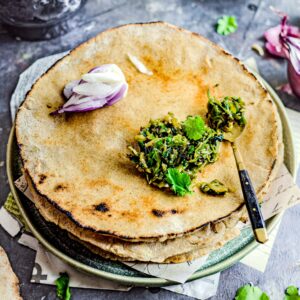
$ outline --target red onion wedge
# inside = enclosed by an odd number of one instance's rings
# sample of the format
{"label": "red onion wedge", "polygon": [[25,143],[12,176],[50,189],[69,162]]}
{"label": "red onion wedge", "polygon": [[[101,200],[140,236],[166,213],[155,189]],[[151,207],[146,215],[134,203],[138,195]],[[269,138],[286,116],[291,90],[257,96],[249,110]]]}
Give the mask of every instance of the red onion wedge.
{"label": "red onion wedge", "polygon": [[280,13],[282,17],[281,24],[275,27],[271,28],[265,32],[265,37],[267,41],[265,46],[267,50],[273,55],[277,56],[282,57],[288,60],[288,77],[291,89],[296,96],[300,97],[300,28],[293,26],[287,24],[288,17],[284,14]]}
{"label": "red onion wedge", "polygon": [[67,102],[57,110],[50,114],[60,114],[66,112],[84,112],[94,110],[106,106],[111,106],[126,96],[128,90],[128,86],[124,74],[118,66],[114,64],[107,64],[91,69],[88,73],[83,75],[81,79],[72,81],[66,85],[63,92]]}
{"label": "red onion wedge", "polygon": [[65,87],[63,91],[64,96],[68,99],[70,98],[73,92],[73,88],[77,85],[79,84],[80,80],[76,80],[69,82]]}

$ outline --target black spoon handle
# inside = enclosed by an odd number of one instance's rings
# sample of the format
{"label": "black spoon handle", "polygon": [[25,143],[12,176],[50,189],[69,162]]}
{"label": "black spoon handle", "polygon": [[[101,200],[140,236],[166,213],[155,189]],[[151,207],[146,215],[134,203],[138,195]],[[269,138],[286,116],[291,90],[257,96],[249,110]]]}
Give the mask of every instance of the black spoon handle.
{"label": "black spoon handle", "polygon": [[244,166],[241,155],[240,154],[235,143],[232,143],[233,151],[235,156],[236,162],[239,172],[239,176],[241,184],[243,194],[246,205],[251,223],[253,231],[257,241],[261,243],[265,243],[268,239],[268,235],[266,229],[264,220],[261,211],[257,197],[248,173]]}

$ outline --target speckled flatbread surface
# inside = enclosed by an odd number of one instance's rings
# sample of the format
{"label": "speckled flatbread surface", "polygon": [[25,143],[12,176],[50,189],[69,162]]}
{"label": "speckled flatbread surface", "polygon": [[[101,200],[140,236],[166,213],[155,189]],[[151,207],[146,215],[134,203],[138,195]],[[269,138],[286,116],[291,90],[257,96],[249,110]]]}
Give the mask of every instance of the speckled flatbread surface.
{"label": "speckled flatbread surface", "polygon": [[[219,247],[229,239],[237,235],[238,230],[235,227],[238,221],[244,218],[246,211],[244,206],[230,216],[220,220],[214,223],[210,223],[194,233],[171,239],[162,242],[158,241],[148,242],[130,242],[108,236],[105,236],[80,227],[73,222],[66,216],[52,205],[45,199],[36,192],[29,177],[26,176],[33,202],[41,214],[46,220],[55,224],[68,232],[95,253],[107,258],[124,261],[134,260],[138,261],[162,263],[167,262],[182,262],[191,255],[194,257],[203,253],[203,249],[208,252]],[[230,234],[235,232],[235,235]]]}
{"label": "speckled flatbread surface", "polygon": [[[57,63],[35,83],[18,112],[16,120],[16,133],[24,168],[29,175],[37,192],[81,228],[127,240],[164,240],[191,232],[210,222],[229,216],[244,204],[231,146],[227,142],[222,143],[219,160],[208,166],[198,177],[203,181],[218,179],[231,188],[231,192],[223,197],[213,197],[202,194],[196,188],[192,195],[179,197],[150,186],[127,158],[127,145],[131,142],[141,126],[148,123],[149,119],[159,118],[172,111],[181,121],[189,115],[200,115],[205,118],[208,88],[217,96],[240,96],[246,104],[246,117],[248,122],[243,134],[237,142],[259,198],[266,191],[282,160],[280,149],[282,145],[281,126],[275,105],[266,91],[241,63],[223,50],[201,36],[171,25],[160,22],[147,24],[131,24],[106,31],[78,47]],[[69,81],[77,79],[94,67],[106,63],[115,63],[123,70],[129,85],[129,90],[126,98],[112,106],[90,112],[55,116],[48,114],[64,103],[62,89]],[[141,73],[128,61],[127,53],[137,56],[153,73],[152,77]],[[96,210],[99,205],[107,209]]]}

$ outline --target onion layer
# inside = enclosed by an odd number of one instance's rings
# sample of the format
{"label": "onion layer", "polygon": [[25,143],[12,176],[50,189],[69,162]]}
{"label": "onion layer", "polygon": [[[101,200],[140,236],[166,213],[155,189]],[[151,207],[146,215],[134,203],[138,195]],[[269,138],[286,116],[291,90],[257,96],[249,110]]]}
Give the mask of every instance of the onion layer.
{"label": "onion layer", "polygon": [[107,64],[91,69],[88,73],[83,75],[81,79],[72,81],[66,85],[63,92],[67,102],[57,110],[51,114],[60,114],[66,112],[84,112],[94,110],[106,106],[112,105],[119,101],[127,95],[128,87],[124,74],[118,66],[114,64]]}

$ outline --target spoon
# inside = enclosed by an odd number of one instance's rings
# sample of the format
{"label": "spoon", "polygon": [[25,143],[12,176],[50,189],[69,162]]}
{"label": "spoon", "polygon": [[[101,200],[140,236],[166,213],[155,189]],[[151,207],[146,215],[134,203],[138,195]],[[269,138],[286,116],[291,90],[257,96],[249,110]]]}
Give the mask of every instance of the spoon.
{"label": "spoon", "polygon": [[224,139],[231,143],[235,158],[237,167],[239,171],[239,176],[241,184],[243,194],[248,212],[250,219],[252,227],[256,240],[260,243],[264,243],[268,240],[268,236],[264,220],[261,211],[257,197],[249,175],[245,167],[243,162],[242,157],[239,151],[236,143],[236,139],[242,134],[244,128],[235,124],[230,132],[224,132]]}

